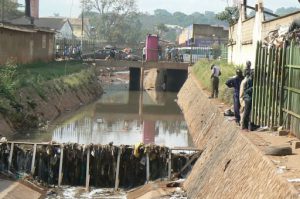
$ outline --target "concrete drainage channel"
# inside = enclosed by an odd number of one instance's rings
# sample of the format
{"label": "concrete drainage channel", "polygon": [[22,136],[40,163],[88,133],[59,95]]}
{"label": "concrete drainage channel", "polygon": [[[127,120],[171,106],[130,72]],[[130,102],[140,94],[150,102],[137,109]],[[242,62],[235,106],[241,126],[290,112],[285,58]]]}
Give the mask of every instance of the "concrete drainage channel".
{"label": "concrete drainage channel", "polygon": [[[94,194],[108,196],[115,191],[122,189],[128,190],[148,183],[160,179],[170,179],[174,176],[179,177],[184,176],[190,171],[192,166],[201,154],[200,150],[192,148],[170,148],[153,145],[121,146],[105,145],[88,145],[69,144],[63,145],[36,143],[8,142],[3,142],[0,146],[0,166],[2,174],[7,175],[16,179],[23,179],[41,187],[59,189],[52,189],[48,192],[49,196],[55,196],[59,194],[67,198],[73,194],[82,197],[88,197]],[[124,197],[124,192],[118,192],[119,197]],[[84,187],[74,192],[75,187]],[[86,190],[92,190],[88,194]]]}

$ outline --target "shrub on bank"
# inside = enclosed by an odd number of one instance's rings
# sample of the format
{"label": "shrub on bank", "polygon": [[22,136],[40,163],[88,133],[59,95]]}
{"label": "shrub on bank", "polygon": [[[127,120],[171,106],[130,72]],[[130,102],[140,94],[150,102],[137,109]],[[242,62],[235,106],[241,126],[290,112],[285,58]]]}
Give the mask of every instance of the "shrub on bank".
{"label": "shrub on bank", "polygon": [[215,64],[220,66],[222,75],[220,76],[219,91],[219,98],[226,103],[232,104],[232,89],[227,88],[225,84],[226,81],[231,77],[235,75],[236,68],[233,64],[228,64],[226,60],[220,60],[222,61],[214,60],[210,61],[206,60],[202,60],[198,62],[193,66],[193,72],[195,75],[199,80],[204,89],[210,92],[211,92],[211,78],[210,80],[211,74],[211,69],[210,69],[212,64]]}

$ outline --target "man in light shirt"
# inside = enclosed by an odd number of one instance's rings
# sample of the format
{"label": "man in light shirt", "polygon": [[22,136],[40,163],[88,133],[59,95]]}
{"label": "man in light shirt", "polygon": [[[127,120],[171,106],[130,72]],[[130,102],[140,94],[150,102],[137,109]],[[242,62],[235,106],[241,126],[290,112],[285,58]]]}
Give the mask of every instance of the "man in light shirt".
{"label": "man in light shirt", "polygon": [[214,64],[211,67],[211,76],[212,92],[210,98],[218,98],[218,94],[219,90],[218,92],[219,84],[219,77],[221,74],[221,72],[220,67]]}
{"label": "man in light shirt", "polygon": [[250,75],[251,66],[251,62],[249,61],[246,62],[246,67],[244,73],[245,77],[241,83],[240,90],[240,94],[239,98],[240,96],[241,112],[245,111],[244,110],[244,107],[245,105],[243,97],[244,99],[244,90],[245,84],[248,79]]}

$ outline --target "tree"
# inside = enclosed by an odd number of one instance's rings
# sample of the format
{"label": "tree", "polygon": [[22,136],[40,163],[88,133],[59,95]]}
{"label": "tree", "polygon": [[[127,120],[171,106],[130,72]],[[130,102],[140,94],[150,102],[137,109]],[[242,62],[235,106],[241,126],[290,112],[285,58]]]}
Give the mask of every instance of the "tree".
{"label": "tree", "polygon": [[237,7],[226,7],[224,11],[221,12],[216,15],[217,19],[219,19],[219,20],[228,22],[229,25],[232,25],[238,21],[239,17],[239,11]]}
{"label": "tree", "polygon": [[0,7],[0,13],[1,21],[6,20],[7,20],[19,17],[23,15],[23,13],[17,9],[22,6],[20,5],[22,4],[11,2],[13,1],[7,0],[1,0]]}
{"label": "tree", "polygon": [[141,23],[135,17],[137,14],[137,6],[135,0],[83,0],[82,3],[83,8],[88,12],[94,11],[98,13],[96,16],[97,20],[97,24],[94,24],[97,29],[97,31],[102,36],[100,37],[108,41],[115,42],[125,42],[133,39],[125,38],[129,36],[128,32],[129,30],[133,34],[139,31],[137,25]]}
{"label": "tree", "polygon": [[154,15],[160,17],[172,17],[172,14],[166,10],[164,9],[158,9],[154,10]]}
{"label": "tree", "polygon": [[300,10],[299,9],[299,8],[294,7],[290,7],[286,8],[282,7],[283,8],[278,8],[275,12],[275,14],[279,15],[280,16],[281,16],[292,13]]}
{"label": "tree", "polygon": [[168,32],[169,30],[167,26],[165,24],[161,23],[156,26],[156,27],[158,34],[158,35],[163,36],[163,34]]}

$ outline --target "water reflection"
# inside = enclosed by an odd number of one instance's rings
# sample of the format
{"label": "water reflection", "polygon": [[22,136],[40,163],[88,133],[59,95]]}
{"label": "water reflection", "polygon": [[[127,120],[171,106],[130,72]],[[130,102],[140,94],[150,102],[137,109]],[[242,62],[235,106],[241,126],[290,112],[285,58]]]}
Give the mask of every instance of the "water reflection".
{"label": "water reflection", "polygon": [[54,141],[60,143],[101,144],[107,144],[112,142],[116,145],[132,145],[140,142],[151,143],[173,147],[177,146],[180,147],[192,146],[185,121],[182,114],[175,101],[176,97],[176,93],[165,93],[129,92],[124,85],[112,85],[106,89],[106,93],[96,102],[76,112],[67,119],[59,121],[50,128],[49,132],[45,133],[32,134],[28,137],[18,137],[17,140],[44,141]]}
{"label": "water reflection", "polygon": [[175,101],[176,93],[163,93],[149,94],[145,92],[130,92],[122,90],[117,90],[112,89],[113,91],[106,94],[90,108],[91,110],[82,115],[82,117],[56,128],[53,133],[52,140],[60,143],[75,142],[82,144],[107,144],[112,142],[116,145],[126,144],[131,145],[140,142],[148,144],[153,143],[172,147],[177,146],[183,147],[191,145],[186,124],[182,115]]}
{"label": "water reflection", "polygon": [[131,145],[136,143],[143,142],[148,144],[152,143],[169,146],[189,146],[189,139],[187,129],[184,121],[143,121],[142,123],[138,120],[122,120],[108,121],[103,119],[96,121],[86,117],[81,120],[56,128],[53,134],[52,140],[61,143],[74,142],[82,144],[88,144],[92,143],[97,144],[107,144],[112,142],[116,145],[127,144]]}

